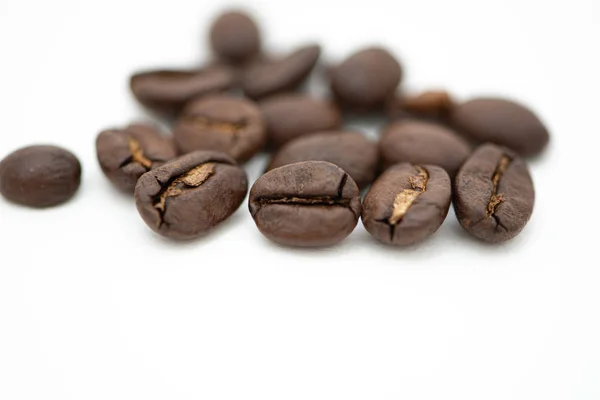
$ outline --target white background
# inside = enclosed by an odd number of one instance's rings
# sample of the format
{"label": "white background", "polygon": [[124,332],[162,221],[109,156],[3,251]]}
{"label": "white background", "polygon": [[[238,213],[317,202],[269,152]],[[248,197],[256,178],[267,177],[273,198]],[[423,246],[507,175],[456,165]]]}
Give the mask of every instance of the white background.
{"label": "white background", "polygon": [[[598,180],[600,3],[596,0],[544,1],[421,0],[417,1],[265,1],[243,2],[260,18],[269,48],[283,51],[313,39],[323,43],[325,60],[335,62],[362,46],[380,42],[390,48],[405,64],[407,88],[447,87],[461,99],[488,93],[511,97],[530,105],[547,123],[553,138],[545,154],[530,163],[538,196],[533,218],[520,236],[508,243],[492,247],[472,240],[461,230],[452,212],[436,236],[414,249],[392,249],[376,244],[361,226],[343,243],[327,250],[292,250],[271,244],[258,233],[244,204],[230,220],[207,238],[184,244],[173,243],[152,233],[141,221],[130,198],[116,192],[98,170],[93,140],[101,129],[147,118],[128,93],[128,75],[141,67],[190,67],[208,59],[205,37],[209,20],[228,3],[207,0],[133,1],[0,0],[0,158],[22,146],[39,142],[63,145],[78,154],[84,167],[83,183],[74,201],[55,209],[39,211],[12,205],[0,199],[0,399],[280,399],[486,399],[600,399],[600,264],[598,254]],[[252,181],[258,177],[267,160],[263,156],[246,165]]]}

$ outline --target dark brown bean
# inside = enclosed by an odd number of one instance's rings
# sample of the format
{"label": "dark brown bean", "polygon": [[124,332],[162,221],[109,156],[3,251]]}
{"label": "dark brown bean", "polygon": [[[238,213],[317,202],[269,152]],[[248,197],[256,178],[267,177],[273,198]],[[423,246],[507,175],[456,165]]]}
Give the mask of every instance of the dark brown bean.
{"label": "dark brown bean", "polygon": [[309,45],[298,49],[289,55],[283,58],[254,63],[253,65],[248,68],[242,79],[242,85],[244,92],[247,96],[255,99],[259,99],[276,94],[294,90],[303,83],[315,66],[320,55],[320,46],[316,45]]}
{"label": "dark brown bean", "polygon": [[305,161],[326,161],[337,165],[350,175],[361,189],[371,183],[375,178],[378,166],[378,151],[377,144],[369,140],[359,132],[329,131],[305,135],[289,142],[281,148],[271,161],[267,169],[270,170],[285,165]]}
{"label": "dark brown bean", "polygon": [[132,93],[141,104],[158,113],[168,116],[176,115],[191,99],[214,93],[222,92],[232,88],[236,83],[237,78],[235,69],[222,65],[214,65],[201,70],[178,71],[174,70],[158,70],[142,72],[132,76],[130,82]]}
{"label": "dark brown bean", "polygon": [[60,147],[45,145],[36,145],[19,149],[5,157],[0,163],[0,193],[8,200],[15,203],[31,207],[41,208],[54,206],[65,202],[72,198],[80,186],[81,174],[81,166],[79,160],[70,152]]}
{"label": "dark brown bean", "polygon": [[452,124],[459,132],[463,133],[473,140],[480,143],[491,142],[511,148],[522,156],[531,156],[540,153],[545,147],[549,141],[549,134],[546,128],[540,120],[533,112],[522,105],[507,100],[496,98],[479,98],[464,103],[457,106],[452,114]]}
{"label": "dark brown bean", "polygon": [[440,167],[428,165],[416,166],[405,163],[393,166],[378,178],[367,194],[363,203],[362,220],[365,227],[373,237],[384,243],[399,246],[412,245],[425,239],[438,230],[447,216],[451,200],[451,183],[448,174]]}
{"label": "dark brown bean", "polygon": [[260,107],[263,113],[267,127],[268,138],[272,145],[277,148],[293,139],[305,134],[329,130],[333,130],[339,127],[341,123],[341,116],[338,109],[332,104],[326,101],[309,97],[301,94],[284,94],[267,99],[260,103]]}
{"label": "dark brown bean", "polygon": [[98,136],[96,142],[97,157],[102,170],[107,177],[115,186],[124,191],[132,193],[139,177],[148,171],[161,165],[177,156],[177,152],[172,138],[164,136],[152,125],[142,124],[133,124],[123,129],[114,129],[101,132]]}
{"label": "dark brown bean", "polygon": [[452,178],[469,155],[471,150],[468,143],[449,129],[436,124],[414,120],[402,120],[388,126],[385,130],[379,144],[380,154],[385,169],[394,164],[406,162],[418,165],[428,164],[437,165],[445,169]]}
{"label": "dark brown bean", "polygon": [[210,30],[210,40],[211,46],[217,57],[227,62],[235,64],[243,63],[259,53],[260,49],[260,33],[257,25],[249,15],[241,11],[229,11],[219,16],[213,23]]}
{"label": "dark brown bean", "polygon": [[211,150],[223,152],[229,155],[239,162],[245,162],[262,149],[266,141],[266,132],[263,117],[260,110],[252,101],[223,95],[213,95],[196,100],[188,104],[175,124],[174,131],[175,142],[182,153],[187,153],[198,150]]}
{"label": "dark brown bean", "polygon": [[143,219],[152,230],[164,236],[176,239],[192,239],[206,234],[234,213],[239,207],[246,195],[248,186],[246,174],[231,158],[221,153],[210,151],[198,151],[178,158],[143,175],[139,180],[135,190],[136,206]]}
{"label": "dark brown bean", "polygon": [[458,219],[465,230],[473,236],[484,241],[493,243],[506,241],[514,237],[521,232],[530,218],[533,211],[535,196],[533,185],[526,163],[514,152],[506,148],[491,144],[484,144],[477,149],[461,168],[455,179],[454,194],[454,206]]}
{"label": "dark brown bean", "polygon": [[454,106],[454,102],[447,91],[426,91],[415,94],[404,94],[398,95],[392,100],[388,106],[388,116],[392,119],[399,119],[410,118],[446,124],[449,122],[450,114]]}
{"label": "dark brown bean", "polygon": [[338,243],[349,235],[355,228],[361,211],[360,194],[356,183],[340,168],[330,163],[319,161],[309,161],[284,166],[268,172],[257,180],[250,192],[249,206],[252,217],[261,233],[274,242],[288,246],[311,247],[329,246]]}
{"label": "dark brown bean", "polygon": [[355,53],[331,71],[331,85],[333,93],[343,106],[358,111],[366,111],[382,107],[392,97],[402,78],[402,69],[397,60],[386,50],[379,48],[369,48]]}

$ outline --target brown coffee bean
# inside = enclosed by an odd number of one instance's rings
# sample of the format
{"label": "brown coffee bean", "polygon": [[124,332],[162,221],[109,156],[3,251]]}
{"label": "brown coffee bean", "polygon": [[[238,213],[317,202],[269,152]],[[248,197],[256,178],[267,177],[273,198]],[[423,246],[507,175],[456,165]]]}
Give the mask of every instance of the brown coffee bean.
{"label": "brown coffee bean", "polygon": [[247,96],[255,99],[259,99],[279,93],[295,90],[306,79],[317,63],[321,51],[319,45],[309,45],[301,48],[295,51],[286,57],[269,61],[256,63],[249,67],[243,77],[242,81],[242,85],[244,92]]}
{"label": "brown coffee bean", "polygon": [[235,69],[222,65],[214,65],[205,69],[193,71],[159,70],[142,72],[132,76],[130,82],[132,93],[141,104],[158,113],[168,116],[176,115],[191,99],[214,93],[222,92],[230,89],[236,84],[237,78]]}
{"label": "brown coffee bean", "polygon": [[70,152],[60,147],[45,145],[36,145],[19,149],[5,157],[0,163],[0,193],[8,200],[15,203],[31,207],[41,208],[54,206],[63,203],[72,198],[80,186],[81,172],[81,166],[79,160]]}
{"label": "brown coffee bean", "polygon": [[213,95],[193,101],[186,106],[174,127],[174,136],[176,144],[182,153],[187,153],[197,150],[211,150],[223,152],[229,155],[239,162],[245,162],[262,149],[266,141],[266,132],[262,114],[259,109],[252,101],[223,95]]}
{"label": "brown coffee bean", "polygon": [[102,170],[107,177],[115,186],[124,191],[132,193],[139,177],[148,171],[161,165],[177,156],[177,152],[172,138],[161,135],[154,126],[144,124],[133,124],[124,129],[115,129],[102,132],[98,135],[96,142],[97,157]]}
{"label": "brown coffee bean", "polygon": [[357,185],[342,169],[330,163],[319,161],[309,161],[287,165],[268,172],[257,180],[250,192],[249,206],[252,217],[261,233],[274,242],[288,246],[309,247],[329,246],[337,243],[345,238],[354,230],[361,212],[360,195]]}
{"label": "brown coffee bean", "polygon": [[335,164],[348,173],[361,189],[371,183],[375,178],[378,166],[378,151],[377,144],[369,140],[359,132],[329,131],[305,135],[289,142],[281,148],[271,161],[267,169],[270,170],[278,167],[303,161],[325,161]]}
{"label": "brown coffee bean", "polygon": [[388,106],[388,114],[391,119],[401,119],[410,118],[446,124],[449,122],[450,114],[454,107],[454,103],[447,91],[426,91],[416,94],[404,94],[398,95],[392,100]]}
{"label": "brown coffee bean", "polygon": [[293,139],[305,134],[329,130],[333,130],[339,127],[341,123],[341,116],[338,109],[332,104],[326,101],[309,97],[301,94],[284,94],[267,99],[259,104],[265,118],[269,140],[274,147],[279,147]]}
{"label": "brown coffee bean", "polygon": [[531,156],[540,153],[549,142],[549,134],[546,128],[540,120],[533,112],[521,105],[511,101],[497,98],[479,98],[464,103],[457,106],[452,114],[452,124],[459,132],[463,133],[476,142],[491,142],[511,148],[522,156]]}
{"label": "brown coffee bean", "polygon": [[369,48],[355,53],[331,71],[331,87],[334,94],[343,106],[358,111],[366,111],[382,107],[386,101],[392,97],[401,80],[402,72],[400,64],[388,51],[380,48]]}
{"label": "brown coffee bean", "polygon": [[229,156],[213,151],[198,151],[178,158],[143,175],[139,180],[135,190],[136,206],[143,219],[152,230],[164,236],[176,239],[192,239],[206,234],[234,213],[239,207],[246,195],[248,186],[246,174]]}
{"label": "brown coffee bean", "polygon": [[210,40],[211,46],[217,57],[233,64],[240,64],[248,60],[259,53],[260,49],[260,33],[257,25],[250,16],[243,12],[239,11],[229,11],[219,16],[213,23],[210,30]]}
{"label": "brown coffee bean", "polygon": [[530,218],[533,210],[535,195],[532,181],[526,163],[514,152],[506,148],[491,144],[484,144],[477,149],[461,168],[456,177],[454,188],[454,206],[458,219],[465,230],[473,236],[484,241],[494,243],[501,242],[511,239],[521,232]]}
{"label": "brown coffee bean", "polygon": [[377,179],[368,192],[363,203],[362,220],[365,227],[370,234],[383,243],[399,246],[411,245],[420,242],[438,230],[447,216],[451,200],[451,182],[447,173],[440,167],[428,165],[416,166],[406,163],[394,165]]}
{"label": "brown coffee bean", "polygon": [[418,165],[430,164],[439,166],[445,169],[452,178],[471,152],[469,144],[451,130],[440,125],[414,120],[402,120],[388,126],[385,130],[379,144],[380,154],[385,169],[394,164],[406,162]]}

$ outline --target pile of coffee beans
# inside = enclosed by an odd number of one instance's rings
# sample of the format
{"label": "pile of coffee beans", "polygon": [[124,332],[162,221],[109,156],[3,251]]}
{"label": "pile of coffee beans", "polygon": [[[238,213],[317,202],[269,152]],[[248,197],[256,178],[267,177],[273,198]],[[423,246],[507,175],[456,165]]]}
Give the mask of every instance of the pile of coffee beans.
{"label": "pile of coffee beans", "polygon": [[[185,70],[162,69],[137,72],[130,79],[131,92],[140,104],[170,124],[173,135],[166,135],[152,124],[137,124],[101,131],[96,140],[97,159],[103,172],[114,187],[133,195],[141,218],[155,233],[182,241],[204,236],[237,211],[248,193],[248,178],[241,165],[265,149],[273,153],[265,173],[251,186],[248,203],[250,214],[261,234],[281,245],[310,247],[331,246],[343,240],[354,230],[360,218],[366,230],[377,240],[391,246],[413,245],[436,233],[446,218],[452,202],[460,224],[471,236],[492,244],[509,240],[521,232],[532,214],[535,194],[531,177],[523,157],[538,155],[549,142],[549,133],[538,117],[524,106],[502,98],[478,98],[459,103],[446,91],[434,90],[415,94],[402,91],[403,67],[390,51],[379,47],[364,48],[322,69],[323,79],[329,82],[329,98],[313,97],[304,83],[319,63],[322,48],[312,42],[275,56],[264,50],[260,30],[252,17],[241,11],[229,11],[214,19],[208,37],[215,58],[199,69]],[[0,162],[0,193],[9,201],[31,207],[51,207],[68,201],[80,187],[81,163],[71,152],[54,146],[40,145],[17,150]],[[376,144],[360,132],[344,128],[345,118],[368,113],[389,121]]]}

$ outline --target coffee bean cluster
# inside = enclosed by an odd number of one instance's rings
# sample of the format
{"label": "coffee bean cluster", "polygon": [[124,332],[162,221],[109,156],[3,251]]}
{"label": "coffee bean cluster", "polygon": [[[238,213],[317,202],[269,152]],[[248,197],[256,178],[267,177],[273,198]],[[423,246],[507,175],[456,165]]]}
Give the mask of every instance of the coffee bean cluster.
{"label": "coffee bean cluster", "polygon": [[[265,149],[273,153],[265,173],[250,188],[248,206],[258,230],[270,240],[288,246],[314,247],[335,245],[353,232],[360,217],[366,230],[378,241],[393,246],[414,245],[436,232],[445,220],[452,202],[460,224],[474,237],[492,243],[507,241],[523,230],[533,211],[535,190],[524,158],[540,153],[549,141],[548,131],[536,115],[524,106],[502,98],[478,98],[459,103],[445,91],[434,90],[411,94],[402,90],[403,67],[391,52],[379,47],[363,48],[341,61],[316,69],[322,54],[321,46],[311,43],[292,49],[287,54],[273,55],[264,50],[260,30],[252,17],[241,11],[229,11],[214,19],[208,37],[215,58],[200,68],[188,70],[149,70],[136,73],[130,78],[130,90],[139,103],[170,124],[173,135],[166,135],[153,125],[139,124],[105,130],[96,137],[96,152],[101,169],[114,186],[133,195],[142,220],[156,233],[178,240],[194,239],[208,233],[237,211],[248,193],[248,178],[241,165]],[[13,152],[0,162],[0,193],[10,201],[32,207],[51,207],[69,200],[79,187],[82,166],[71,152],[54,146],[31,146]],[[345,117],[370,113],[389,120],[377,144],[358,131],[344,129]],[[330,87],[328,98],[311,97],[304,82],[317,69]]]}

